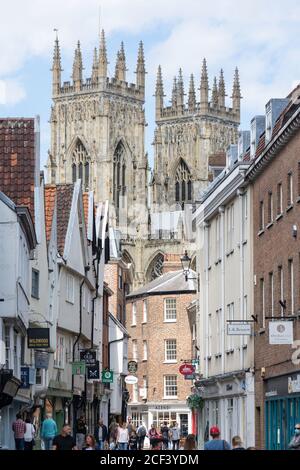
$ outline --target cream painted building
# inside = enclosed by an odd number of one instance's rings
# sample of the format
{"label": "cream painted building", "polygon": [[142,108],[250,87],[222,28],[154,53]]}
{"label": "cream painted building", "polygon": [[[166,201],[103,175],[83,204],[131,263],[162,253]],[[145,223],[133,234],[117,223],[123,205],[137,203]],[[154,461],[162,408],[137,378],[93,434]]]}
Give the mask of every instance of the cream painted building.
{"label": "cream painted building", "polygon": [[[253,316],[254,312],[253,295],[251,188],[247,186],[244,179],[249,163],[238,158],[237,146],[232,146],[227,153],[227,167],[202,195],[201,204],[195,215],[197,228],[197,253],[200,270],[200,320],[198,340],[200,347],[200,369],[203,376],[200,382],[205,405],[199,416],[199,441],[201,447],[208,436],[208,430],[213,424],[220,427],[223,438],[230,442],[233,435],[240,435],[246,447],[254,444],[254,355]],[[237,320],[244,321],[243,325],[251,329],[251,335],[228,335],[228,328],[238,327]]]}

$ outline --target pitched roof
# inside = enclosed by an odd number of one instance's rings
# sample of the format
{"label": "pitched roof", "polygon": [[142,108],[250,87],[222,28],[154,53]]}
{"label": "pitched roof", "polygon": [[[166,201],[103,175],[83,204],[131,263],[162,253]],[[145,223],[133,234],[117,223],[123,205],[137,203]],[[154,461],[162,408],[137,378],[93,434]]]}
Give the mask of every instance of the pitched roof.
{"label": "pitched roof", "polygon": [[226,166],[226,153],[222,151],[218,152],[217,152],[209,156],[209,166],[213,166],[224,167]]}
{"label": "pitched roof", "polygon": [[35,170],[34,119],[30,118],[2,118],[0,121],[0,190],[4,193],[18,206],[25,206],[29,209],[32,219],[34,219],[34,194]]}
{"label": "pitched roof", "polygon": [[48,244],[50,240],[52,223],[55,204],[56,194],[56,185],[54,184],[48,184],[50,185],[45,185],[44,195],[45,205],[45,218],[46,238]]}
{"label": "pitched roof", "polygon": [[59,184],[56,186],[57,198],[57,243],[58,251],[62,257],[63,256],[65,244],[65,240],[68,226],[71,208],[74,188],[74,184]]}
{"label": "pitched roof", "polygon": [[161,295],[165,294],[178,293],[195,293],[197,290],[197,280],[192,278],[196,278],[197,274],[192,270],[190,270],[189,277],[188,281],[186,281],[182,270],[168,272],[160,276],[144,286],[129,294],[126,299],[128,299],[150,295]]}
{"label": "pitched roof", "polygon": [[82,195],[83,199],[83,206],[84,212],[85,222],[86,228],[88,224],[89,212],[89,194],[88,192],[84,192]]}

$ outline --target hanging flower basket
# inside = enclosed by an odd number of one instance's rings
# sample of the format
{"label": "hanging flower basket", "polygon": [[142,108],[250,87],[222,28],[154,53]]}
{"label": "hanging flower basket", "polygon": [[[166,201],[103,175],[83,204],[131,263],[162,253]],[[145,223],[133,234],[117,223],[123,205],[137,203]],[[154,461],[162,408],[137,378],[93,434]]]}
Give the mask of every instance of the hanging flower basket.
{"label": "hanging flower basket", "polygon": [[194,394],[191,394],[187,399],[187,406],[191,409],[202,409],[204,405],[204,401],[202,397],[198,395]]}

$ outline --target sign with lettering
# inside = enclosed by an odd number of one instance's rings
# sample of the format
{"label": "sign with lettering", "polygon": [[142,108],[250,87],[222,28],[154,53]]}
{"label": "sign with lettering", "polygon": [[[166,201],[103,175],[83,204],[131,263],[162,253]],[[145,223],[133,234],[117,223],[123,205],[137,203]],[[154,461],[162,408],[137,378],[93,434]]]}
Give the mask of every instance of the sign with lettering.
{"label": "sign with lettering", "polygon": [[96,351],[90,350],[82,350],[84,351],[80,351],[80,360],[85,362],[87,366],[88,365],[96,365]]}
{"label": "sign with lettering", "polygon": [[227,334],[230,335],[251,335],[251,324],[249,323],[242,323],[234,322],[232,323],[228,323],[227,326]]}
{"label": "sign with lettering", "polygon": [[136,374],[138,367],[138,365],[136,361],[129,361],[128,364],[128,372],[131,374]]}
{"label": "sign with lettering", "polygon": [[184,363],[186,364],[181,365],[179,369],[179,372],[183,375],[190,375],[194,374],[195,370],[195,367],[191,364]]}
{"label": "sign with lettering", "polygon": [[85,362],[79,361],[72,363],[72,375],[85,375],[86,367],[86,366]]}
{"label": "sign with lettering", "polygon": [[49,365],[49,353],[46,351],[42,351],[36,350],[35,353],[35,367],[38,369],[48,369]]}
{"label": "sign with lettering", "polygon": [[27,331],[27,340],[28,348],[31,349],[42,349],[49,348],[50,346],[50,339],[49,328],[28,328]]}
{"label": "sign with lettering", "polygon": [[286,344],[293,344],[293,322],[289,321],[270,321],[269,326],[269,343],[273,345]]}

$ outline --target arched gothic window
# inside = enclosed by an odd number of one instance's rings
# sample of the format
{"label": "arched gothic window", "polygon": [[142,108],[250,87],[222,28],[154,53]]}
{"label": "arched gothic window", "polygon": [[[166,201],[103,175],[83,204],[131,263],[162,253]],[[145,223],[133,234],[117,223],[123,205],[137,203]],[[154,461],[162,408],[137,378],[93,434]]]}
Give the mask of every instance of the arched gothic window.
{"label": "arched gothic window", "polygon": [[159,253],[154,259],[150,265],[148,269],[147,276],[147,280],[148,282],[155,279],[160,276],[162,275],[163,268],[164,256],[163,254]]}
{"label": "arched gothic window", "polygon": [[90,170],[88,158],[88,154],[84,146],[80,140],[78,140],[75,148],[72,155],[72,162],[73,160],[72,169],[72,179],[73,183],[76,182],[77,178],[81,179],[82,186],[84,191],[88,191],[90,188],[90,181],[89,183],[90,175]]}
{"label": "arched gothic window", "polygon": [[176,171],[175,180],[175,201],[181,203],[183,206],[185,202],[192,202],[192,183],[191,174],[189,169],[185,162],[181,159]]}
{"label": "arched gothic window", "polygon": [[116,148],[113,159],[113,199],[115,204],[117,215],[119,210],[120,204],[120,197],[125,196],[126,192],[126,171],[125,154],[125,150],[124,145],[120,142]]}

